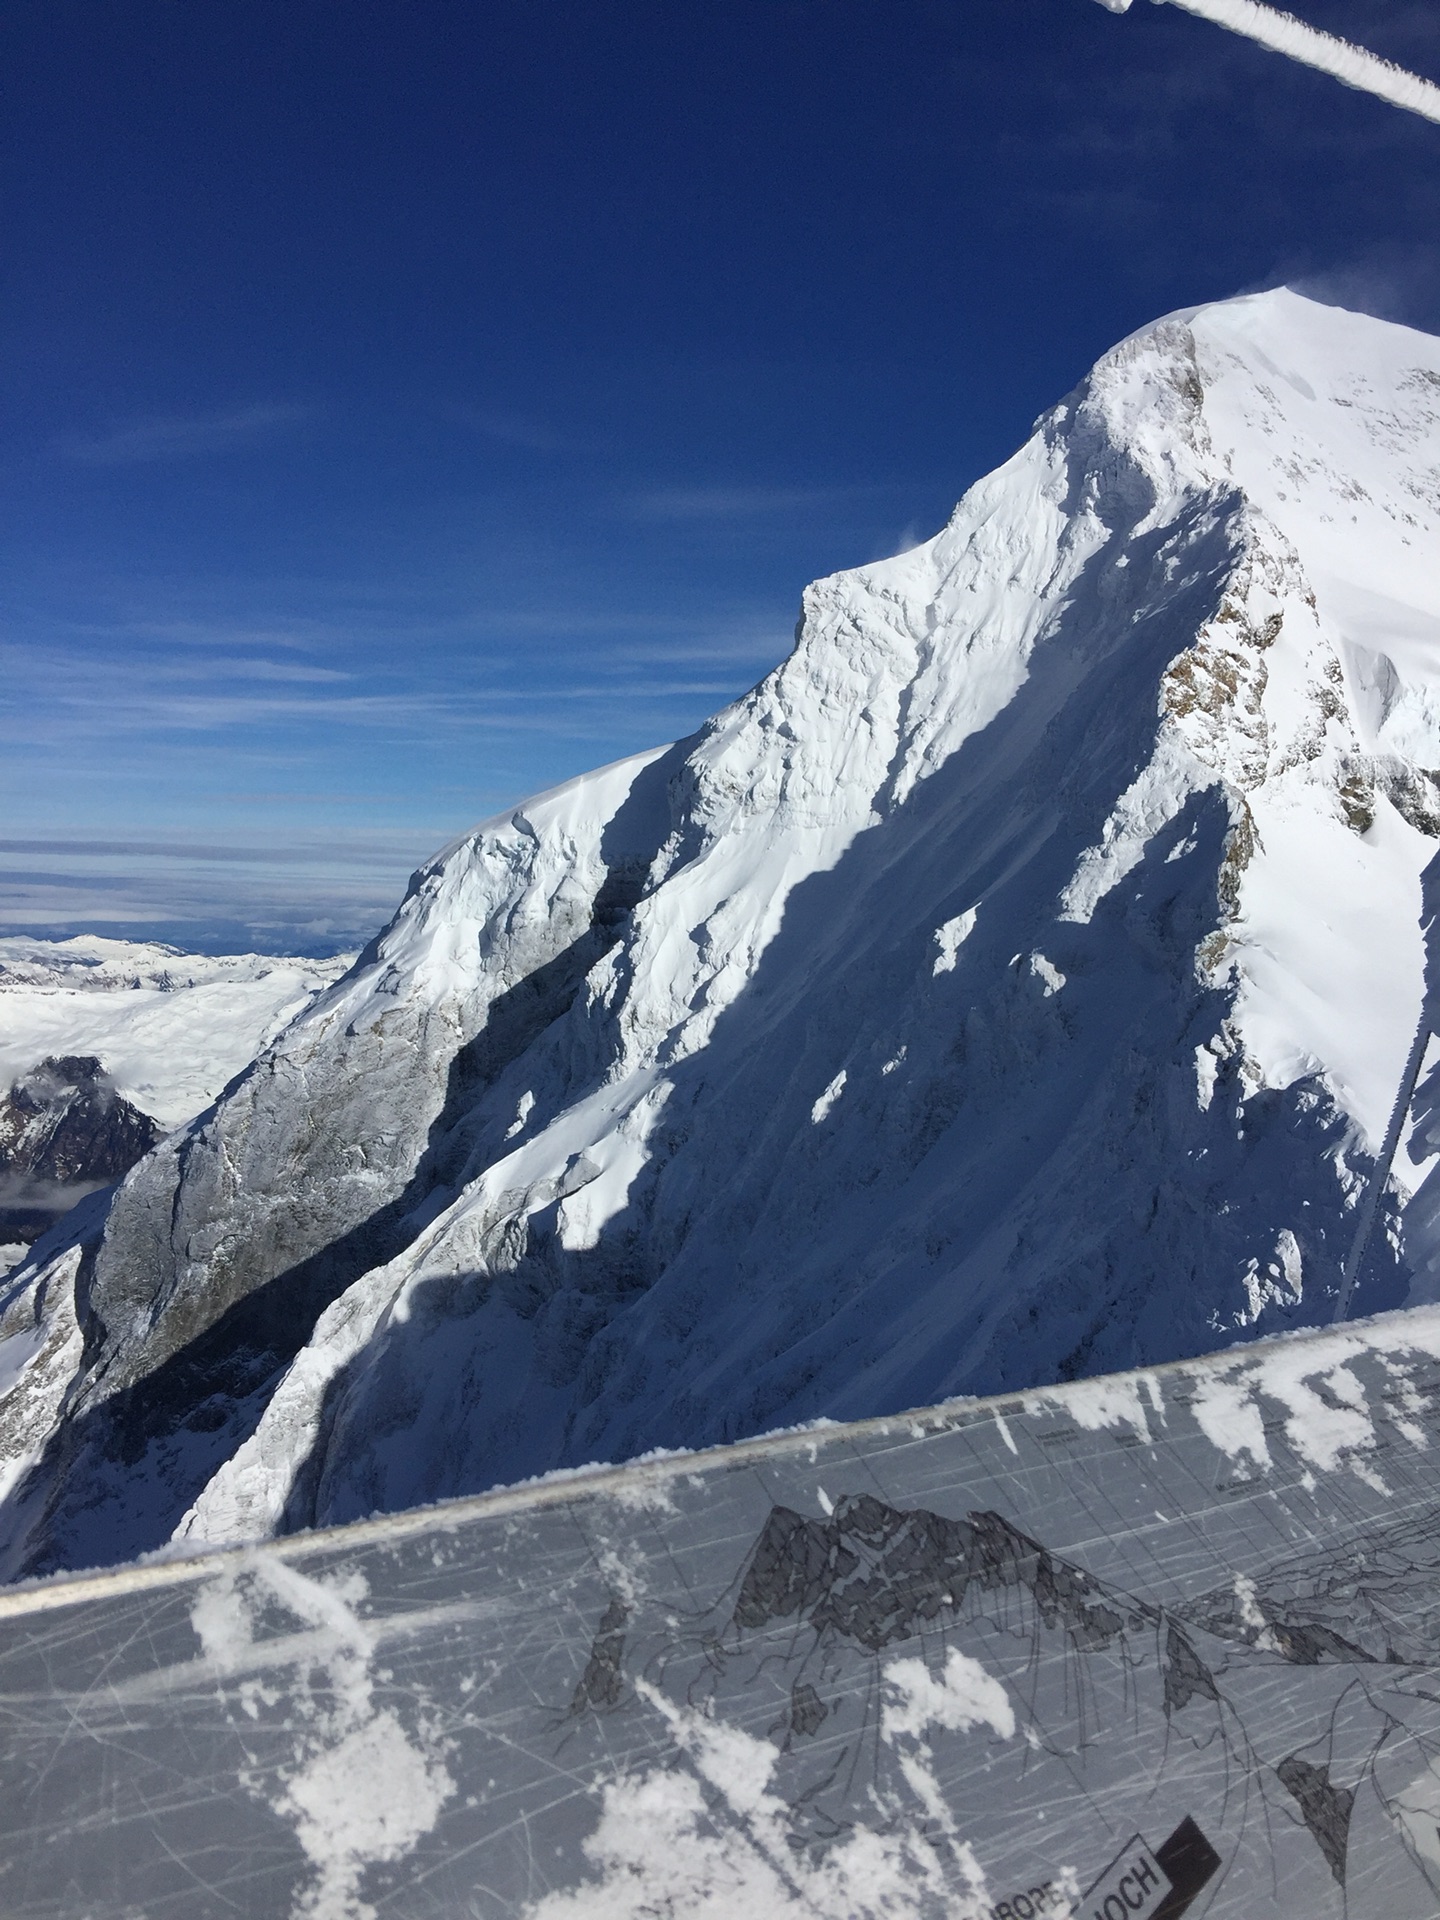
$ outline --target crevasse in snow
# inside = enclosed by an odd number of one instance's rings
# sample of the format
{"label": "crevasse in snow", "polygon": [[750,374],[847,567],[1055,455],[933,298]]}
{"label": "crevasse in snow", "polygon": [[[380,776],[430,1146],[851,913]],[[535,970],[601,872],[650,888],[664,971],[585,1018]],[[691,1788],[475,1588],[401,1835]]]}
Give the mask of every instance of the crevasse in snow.
{"label": "crevasse in snow", "polygon": [[[591,774],[476,829],[423,870],[387,931],[202,1117],[135,1168],[101,1219],[76,1220],[15,1275],[0,1333],[26,1341],[24,1417],[0,1415],[14,1486],[1,1518],[9,1574],[391,1509],[580,1461],[1147,1363],[1326,1318],[1421,1003],[1420,878],[1440,826],[1440,341],[1278,291],[1170,317],[1116,347],[923,547],[811,586],[790,658],[692,739]],[[1402,1153],[1357,1300],[1362,1311],[1407,1297],[1399,1217],[1417,1171]]]}

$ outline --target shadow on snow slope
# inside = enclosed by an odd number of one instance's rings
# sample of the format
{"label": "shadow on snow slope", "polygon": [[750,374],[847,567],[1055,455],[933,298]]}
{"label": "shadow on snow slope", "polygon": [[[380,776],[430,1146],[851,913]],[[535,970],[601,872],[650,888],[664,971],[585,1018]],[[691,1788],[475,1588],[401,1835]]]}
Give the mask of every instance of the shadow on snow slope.
{"label": "shadow on snow slope", "polygon": [[[1238,1336],[1234,1304],[1288,1231],[1303,1263],[1304,1295],[1266,1311],[1264,1332],[1326,1318],[1345,1250],[1347,1174],[1336,1162],[1348,1125],[1318,1083],[1248,1097],[1234,1061],[1219,1073],[1208,1108],[1197,1100],[1194,1049],[1220,1031],[1229,997],[1197,981],[1194,948],[1214,927],[1230,814],[1219,786],[1192,800],[1085,925],[1057,921],[1054,903],[1121,792],[1153,751],[1160,676],[1217,609],[1236,560],[1236,500],[1202,497],[1153,533],[1133,533],[1149,502],[1136,497],[1035,650],[1026,683],[1002,713],[857,837],[839,863],[793,889],[780,930],[702,1052],[664,1068],[672,1090],[628,1199],[588,1249],[563,1244],[557,1207],[495,1224],[496,1260],[416,1287],[408,1309],[331,1381],[315,1448],[293,1483],[285,1524],[295,1527],[476,1489],[583,1459],[723,1440],[820,1413],[845,1417],[1196,1353]],[[645,852],[610,840],[615,866],[588,933],[497,1001],[485,1030],[452,1062],[444,1110],[405,1192],[350,1232],[238,1301],[139,1379],[69,1420],[15,1498],[14,1574],[120,1559],[163,1543],[216,1469],[255,1428],[281,1371],[344,1288],[395,1255],[448,1200],[466,1155],[485,1159],[543,1055],[554,1106],[578,1095],[575,1063],[597,1059],[596,1014],[577,998],[586,970],[623,936]],[[685,742],[640,775],[630,824],[658,846],[658,797],[690,747]],[[936,923],[975,907],[977,919],[950,972],[934,972]],[[1396,1305],[1403,1288],[1382,1235],[1364,1306]],[[813,1103],[843,1067],[843,1128],[811,1121]]]}

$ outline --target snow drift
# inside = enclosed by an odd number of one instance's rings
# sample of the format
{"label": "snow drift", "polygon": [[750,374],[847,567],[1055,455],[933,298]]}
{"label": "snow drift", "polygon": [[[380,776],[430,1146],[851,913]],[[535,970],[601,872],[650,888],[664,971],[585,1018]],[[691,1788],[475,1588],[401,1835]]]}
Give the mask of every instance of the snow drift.
{"label": "snow drift", "polygon": [[[1170,317],[1116,347],[923,547],[810,587],[790,658],[692,739],[587,776],[476,829],[421,872],[387,931],[198,1120],[154,1149],[95,1218],[78,1213],[14,1275],[0,1329],[14,1384],[0,1411],[11,1493],[1,1518],[7,1574],[121,1558],[167,1541],[240,1538],[409,1505],[574,1463],[1141,1365],[1327,1319],[1421,1004],[1420,878],[1440,826],[1440,341],[1277,291]],[[1366,1312],[1414,1299],[1400,1216],[1418,1172],[1401,1151],[1355,1301]]]}

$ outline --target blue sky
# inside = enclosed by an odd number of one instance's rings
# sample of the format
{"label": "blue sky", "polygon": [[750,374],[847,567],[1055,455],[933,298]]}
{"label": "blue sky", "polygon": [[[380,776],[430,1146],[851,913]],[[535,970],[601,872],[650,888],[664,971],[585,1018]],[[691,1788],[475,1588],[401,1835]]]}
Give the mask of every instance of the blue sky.
{"label": "blue sky", "polygon": [[[582,769],[686,732],[782,657],[806,580],[923,538],[1112,341],[1166,310],[1280,281],[1440,332],[1440,131],[1162,6],[1114,16],[1083,0],[276,0],[8,0],[0,15],[1,208],[0,929],[123,929],[212,946],[322,947],[356,941],[387,915],[413,865],[485,814]],[[1440,14],[1411,0],[1296,0],[1301,15],[1440,79]]]}

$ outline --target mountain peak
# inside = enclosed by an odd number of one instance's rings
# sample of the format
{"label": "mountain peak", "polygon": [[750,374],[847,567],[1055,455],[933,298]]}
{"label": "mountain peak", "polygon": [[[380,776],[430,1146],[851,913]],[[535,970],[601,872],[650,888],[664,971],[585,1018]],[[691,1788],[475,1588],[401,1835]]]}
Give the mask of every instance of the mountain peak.
{"label": "mountain peak", "polygon": [[[1278,290],[1170,316],[1119,344],[922,547],[808,587],[794,652],[690,740],[603,769],[484,823],[423,870],[383,936],[189,1129],[160,1145],[125,1179],[93,1248],[16,1292],[0,1332],[69,1311],[78,1336],[31,1389],[27,1467],[2,1517],[12,1571],[354,1517],[580,1462],[1144,1364],[1327,1318],[1421,1001],[1420,878],[1440,828],[1440,342]],[[1360,1292],[1369,1309],[1400,1303],[1409,1282],[1399,1223],[1414,1174],[1401,1156]]]}

